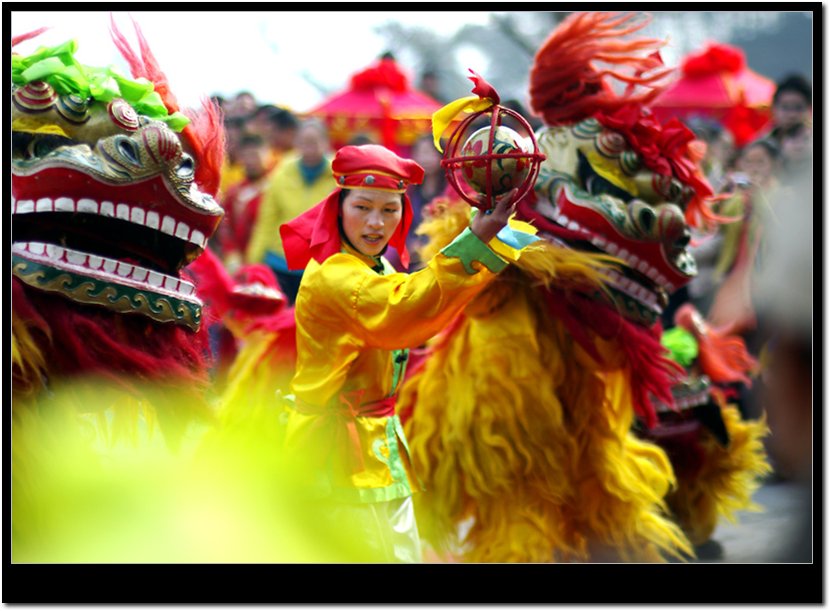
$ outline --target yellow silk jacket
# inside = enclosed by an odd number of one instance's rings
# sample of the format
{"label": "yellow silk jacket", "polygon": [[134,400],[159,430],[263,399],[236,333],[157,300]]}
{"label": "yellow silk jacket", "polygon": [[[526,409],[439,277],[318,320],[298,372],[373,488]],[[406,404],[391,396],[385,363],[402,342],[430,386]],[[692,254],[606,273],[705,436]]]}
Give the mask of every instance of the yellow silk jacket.
{"label": "yellow silk jacket", "polygon": [[[342,394],[359,394],[359,404],[386,399],[391,405],[402,381],[409,349],[420,346],[446,326],[508,264],[468,228],[415,273],[397,273],[384,259],[368,257],[344,244],[343,250],[320,264],[312,260],[307,267],[296,299],[295,314],[298,358],[287,409],[286,448],[291,454],[304,453],[318,466],[317,494],[337,500],[356,502],[377,502],[406,497],[422,487],[412,471],[407,442],[398,416],[391,408],[387,414],[360,415],[343,408]],[[510,249],[498,249],[503,255],[510,256]]]}

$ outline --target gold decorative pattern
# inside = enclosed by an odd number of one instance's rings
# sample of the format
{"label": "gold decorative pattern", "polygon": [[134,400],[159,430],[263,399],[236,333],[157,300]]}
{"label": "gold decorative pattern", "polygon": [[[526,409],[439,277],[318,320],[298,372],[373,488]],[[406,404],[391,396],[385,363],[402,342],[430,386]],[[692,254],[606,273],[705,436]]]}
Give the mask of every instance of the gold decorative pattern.
{"label": "gold decorative pattern", "polygon": [[201,320],[201,305],[174,298],[169,296],[108,283],[102,280],[86,277],[31,261],[17,255],[13,255],[13,274],[26,284],[40,290],[59,293],[77,302],[94,305],[99,305],[122,314],[135,313],[144,315],[158,322],[171,322],[184,325],[194,331],[198,330]]}

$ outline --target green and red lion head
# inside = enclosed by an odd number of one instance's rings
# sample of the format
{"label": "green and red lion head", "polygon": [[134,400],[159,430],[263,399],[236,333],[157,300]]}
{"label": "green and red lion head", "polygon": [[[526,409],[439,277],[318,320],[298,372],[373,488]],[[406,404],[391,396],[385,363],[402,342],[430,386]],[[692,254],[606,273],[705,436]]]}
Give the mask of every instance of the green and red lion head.
{"label": "green and red lion head", "polygon": [[[75,302],[100,306],[121,314],[135,314],[197,330],[203,309],[193,284],[184,277],[181,269],[200,255],[223,217],[223,210],[215,200],[223,152],[223,136],[218,109],[206,101],[199,112],[182,113],[137,26],[141,54],[134,53],[113,23],[113,39],[129,64],[134,78],[127,78],[112,68],[95,68],[82,65],[75,59],[75,41],[12,57],[12,227],[13,276],[30,287],[63,296]],[[40,33],[17,37],[15,43]]]}

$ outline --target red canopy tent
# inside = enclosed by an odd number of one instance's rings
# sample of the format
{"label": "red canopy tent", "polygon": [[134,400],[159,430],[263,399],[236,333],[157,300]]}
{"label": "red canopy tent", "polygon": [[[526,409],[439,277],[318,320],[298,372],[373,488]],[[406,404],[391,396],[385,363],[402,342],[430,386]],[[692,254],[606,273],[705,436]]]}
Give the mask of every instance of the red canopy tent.
{"label": "red canopy tent", "polygon": [[723,124],[733,134],[737,146],[743,146],[759,134],[769,123],[771,116],[771,105],[776,86],[774,82],[752,70],[746,64],[745,55],[741,49],[725,44],[712,43],[704,51],[687,56],[683,61],[681,67],[682,76],[665,90],[651,105],[652,111],[662,122],[673,116],[685,119],[698,116],[714,119]]}
{"label": "red canopy tent", "polygon": [[323,119],[329,127],[333,147],[345,146],[354,136],[365,135],[400,154],[407,154],[410,146],[416,139],[425,134],[431,134],[431,115],[442,106],[440,102],[412,87],[408,78],[392,57],[385,55],[365,69],[352,75],[347,88],[330,96],[305,114]]}

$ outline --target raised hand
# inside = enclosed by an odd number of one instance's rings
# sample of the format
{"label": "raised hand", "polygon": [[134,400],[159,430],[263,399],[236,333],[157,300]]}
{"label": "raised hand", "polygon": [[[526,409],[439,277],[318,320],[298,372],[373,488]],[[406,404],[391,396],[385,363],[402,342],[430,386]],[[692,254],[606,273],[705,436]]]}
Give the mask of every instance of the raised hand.
{"label": "raised hand", "polygon": [[[519,189],[515,188],[495,198],[495,205],[492,209],[485,213],[478,213],[471,223],[470,227],[472,232],[484,242],[487,243],[506,225],[510,217],[515,211],[518,200],[515,199]],[[483,195],[480,197],[487,197]]]}

